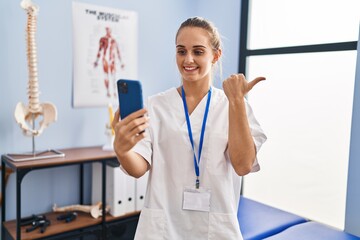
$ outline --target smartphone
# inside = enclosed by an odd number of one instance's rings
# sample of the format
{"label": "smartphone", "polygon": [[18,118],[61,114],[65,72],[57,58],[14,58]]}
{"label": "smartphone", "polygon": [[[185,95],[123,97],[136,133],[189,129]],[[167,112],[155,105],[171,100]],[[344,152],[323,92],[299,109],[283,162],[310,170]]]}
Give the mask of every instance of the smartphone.
{"label": "smartphone", "polygon": [[120,111],[120,115],[121,119],[123,119],[132,113],[143,108],[143,104],[142,89],[141,82],[137,80],[119,79],[117,82],[118,94]]}

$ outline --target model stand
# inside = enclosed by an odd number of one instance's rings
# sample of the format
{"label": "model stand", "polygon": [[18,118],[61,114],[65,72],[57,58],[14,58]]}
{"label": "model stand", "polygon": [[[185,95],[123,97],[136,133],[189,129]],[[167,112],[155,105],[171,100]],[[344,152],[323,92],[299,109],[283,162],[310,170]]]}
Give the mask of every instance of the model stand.
{"label": "model stand", "polygon": [[[37,160],[51,158],[61,157],[65,157],[65,154],[57,150],[51,149],[46,150],[42,151],[36,151],[35,146],[35,136],[33,133],[32,138],[32,152],[26,153],[13,153],[5,154],[10,160],[15,161],[20,161]],[[33,113],[32,115],[32,132],[36,131],[35,130],[35,117]]]}

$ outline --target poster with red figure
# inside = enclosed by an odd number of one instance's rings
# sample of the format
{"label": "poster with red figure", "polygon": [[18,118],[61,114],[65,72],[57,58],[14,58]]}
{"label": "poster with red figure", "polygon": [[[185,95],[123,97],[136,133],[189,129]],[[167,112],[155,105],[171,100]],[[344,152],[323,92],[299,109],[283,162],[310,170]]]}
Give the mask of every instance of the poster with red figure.
{"label": "poster with red figure", "polygon": [[116,81],[121,78],[130,79],[137,79],[137,55],[138,21],[136,12],[93,5],[76,2],[73,2],[72,8],[73,18],[73,107],[99,107],[106,106],[110,103],[116,105],[118,101],[117,94]]}

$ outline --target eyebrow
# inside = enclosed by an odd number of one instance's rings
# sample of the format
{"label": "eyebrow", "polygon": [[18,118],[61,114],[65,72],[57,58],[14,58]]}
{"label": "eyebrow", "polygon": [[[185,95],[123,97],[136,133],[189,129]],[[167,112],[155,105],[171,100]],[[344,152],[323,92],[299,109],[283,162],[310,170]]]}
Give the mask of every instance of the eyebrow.
{"label": "eyebrow", "polygon": [[[207,48],[205,46],[201,45],[195,45],[191,48]],[[185,46],[181,45],[177,45],[176,48],[185,48]]]}

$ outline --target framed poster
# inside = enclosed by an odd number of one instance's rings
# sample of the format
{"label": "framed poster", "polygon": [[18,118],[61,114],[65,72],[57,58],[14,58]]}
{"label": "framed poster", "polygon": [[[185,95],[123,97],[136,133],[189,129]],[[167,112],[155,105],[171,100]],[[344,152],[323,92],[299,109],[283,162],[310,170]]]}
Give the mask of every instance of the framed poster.
{"label": "framed poster", "polygon": [[137,37],[138,32],[137,13],[133,11],[122,10],[81,3],[77,2],[73,2],[72,8],[73,18],[73,107],[97,107],[106,106],[110,103],[117,104],[117,94],[116,81],[121,78],[130,79],[137,79]]}

